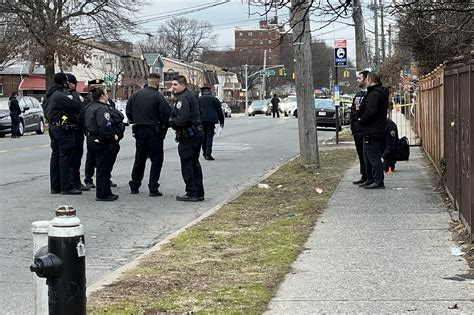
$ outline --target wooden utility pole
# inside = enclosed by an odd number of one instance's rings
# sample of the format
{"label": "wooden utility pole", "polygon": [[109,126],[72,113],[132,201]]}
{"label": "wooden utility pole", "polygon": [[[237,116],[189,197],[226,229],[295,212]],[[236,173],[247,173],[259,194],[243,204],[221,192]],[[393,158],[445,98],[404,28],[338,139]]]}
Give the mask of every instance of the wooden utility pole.
{"label": "wooden utility pole", "polygon": [[352,16],[355,27],[354,26],[355,34],[356,56],[356,65],[358,70],[361,71],[366,69],[369,67],[368,58],[366,47],[367,45],[364,26],[364,22],[361,4],[361,0],[353,0],[353,11]]}
{"label": "wooden utility pole", "polygon": [[388,56],[391,57],[392,55],[392,46],[391,29],[391,24],[389,24],[388,33]]}
{"label": "wooden utility pole", "polygon": [[291,0],[290,21],[293,31],[293,42],[295,54],[295,65],[297,105],[299,132],[299,139],[301,162],[305,167],[314,166],[319,167],[320,163],[318,147],[318,142],[314,102],[312,66],[311,37],[311,32],[309,19],[310,15],[310,8],[308,0]]}
{"label": "wooden utility pole", "polygon": [[383,0],[379,0],[380,5],[380,9],[381,31],[381,46],[382,52],[381,59],[382,63],[385,59],[385,42],[384,23],[384,13]]}
{"label": "wooden utility pole", "polygon": [[377,0],[374,0],[373,4],[372,5],[372,9],[374,12],[374,23],[375,43],[375,49],[374,62],[377,70],[378,72],[379,64],[379,41],[378,22],[378,11]]}

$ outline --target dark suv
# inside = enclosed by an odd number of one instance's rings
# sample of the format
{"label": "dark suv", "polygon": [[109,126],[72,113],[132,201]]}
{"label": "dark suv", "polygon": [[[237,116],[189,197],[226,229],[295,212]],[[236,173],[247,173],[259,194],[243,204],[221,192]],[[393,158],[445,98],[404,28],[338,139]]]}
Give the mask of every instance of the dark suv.
{"label": "dark suv", "polygon": [[[21,111],[19,131],[21,135],[29,131],[34,131],[38,134],[43,134],[45,129],[45,121],[42,106],[36,98],[28,96],[17,97]],[[4,138],[6,134],[11,133],[11,121],[9,113],[8,98],[0,98],[0,138]]]}

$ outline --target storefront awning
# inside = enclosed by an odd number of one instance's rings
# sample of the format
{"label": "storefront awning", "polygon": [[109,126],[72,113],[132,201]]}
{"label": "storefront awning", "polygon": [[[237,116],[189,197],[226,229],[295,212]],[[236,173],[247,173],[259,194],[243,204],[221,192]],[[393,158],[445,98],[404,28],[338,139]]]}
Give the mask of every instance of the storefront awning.
{"label": "storefront awning", "polygon": [[[41,75],[26,75],[28,76],[24,77],[19,86],[19,90],[26,91],[44,91],[46,90],[45,83],[45,77]],[[86,93],[88,92],[86,82],[84,81],[78,81],[78,83],[76,87],[76,90],[80,93]]]}

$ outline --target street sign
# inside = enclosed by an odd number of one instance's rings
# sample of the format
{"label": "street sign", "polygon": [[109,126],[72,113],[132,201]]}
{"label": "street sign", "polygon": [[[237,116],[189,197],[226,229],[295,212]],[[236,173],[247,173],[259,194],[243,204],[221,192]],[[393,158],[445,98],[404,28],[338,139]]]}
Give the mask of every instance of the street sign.
{"label": "street sign", "polygon": [[338,85],[341,86],[347,86],[345,87],[350,86],[350,82],[346,81],[342,81],[344,82],[339,82]]}
{"label": "street sign", "polygon": [[112,82],[113,81],[113,77],[111,76],[106,76],[105,78],[104,76],[104,81],[107,82]]}
{"label": "street sign", "polygon": [[340,96],[340,87],[337,85],[335,85],[334,88],[334,96],[337,100]]}
{"label": "street sign", "polygon": [[347,66],[347,41],[345,40],[335,40],[334,46],[335,66],[336,67],[343,67]]}
{"label": "street sign", "polygon": [[276,74],[275,70],[267,70],[259,72],[262,74],[260,75],[273,76]]}

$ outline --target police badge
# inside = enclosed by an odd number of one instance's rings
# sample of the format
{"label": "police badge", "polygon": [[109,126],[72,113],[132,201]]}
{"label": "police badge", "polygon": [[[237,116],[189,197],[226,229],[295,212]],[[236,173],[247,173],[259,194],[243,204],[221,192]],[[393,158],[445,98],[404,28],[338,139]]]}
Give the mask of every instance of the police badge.
{"label": "police badge", "polygon": [[178,103],[177,101],[176,108],[179,109],[180,109],[182,105],[182,103],[180,100]]}
{"label": "police badge", "polygon": [[105,114],[104,112],[104,116],[106,120],[110,120],[110,115],[107,111]]}

